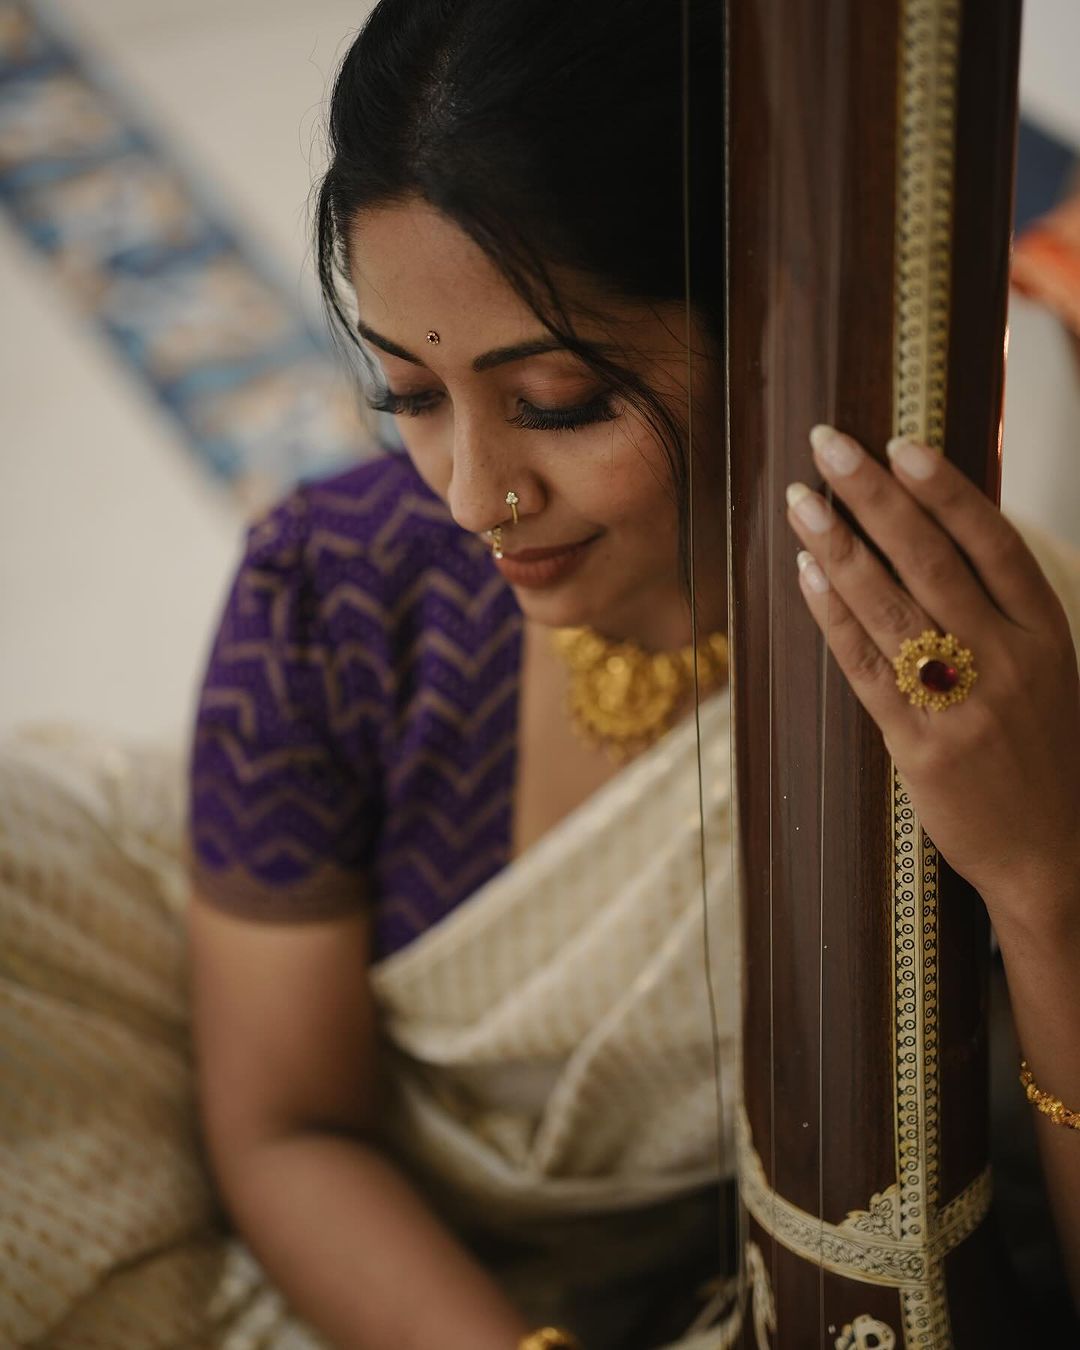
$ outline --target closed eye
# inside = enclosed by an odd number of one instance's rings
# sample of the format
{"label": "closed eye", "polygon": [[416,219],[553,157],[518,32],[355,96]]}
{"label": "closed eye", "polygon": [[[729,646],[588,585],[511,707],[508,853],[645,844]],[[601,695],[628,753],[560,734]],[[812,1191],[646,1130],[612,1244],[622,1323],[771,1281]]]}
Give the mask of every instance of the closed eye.
{"label": "closed eye", "polygon": [[539,408],[523,400],[519,400],[520,412],[508,420],[510,424],[526,429],[545,431],[575,430],[587,425],[613,420],[618,415],[607,393],[603,393],[583,405],[557,408]]}
{"label": "closed eye", "polygon": [[[519,399],[519,412],[507,420],[510,425],[524,429],[551,432],[577,429],[589,425],[612,420],[618,415],[608,393],[604,392],[583,404],[554,408],[539,407]],[[441,391],[429,391],[416,394],[399,394],[385,388],[382,392],[368,399],[369,406],[374,410],[396,416],[417,416],[434,411],[443,398]]]}
{"label": "closed eye", "polygon": [[396,394],[388,388],[367,399],[369,405],[374,411],[397,415],[415,416],[432,410],[440,400],[442,394],[438,391],[430,391],[417,394]]}

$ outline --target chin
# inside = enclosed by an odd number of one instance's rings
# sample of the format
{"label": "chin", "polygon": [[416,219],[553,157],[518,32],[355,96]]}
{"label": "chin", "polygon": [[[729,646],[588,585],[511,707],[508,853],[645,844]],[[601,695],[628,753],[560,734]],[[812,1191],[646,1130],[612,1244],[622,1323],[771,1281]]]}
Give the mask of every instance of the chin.
{"label": "chin", "polygon": [[542,626],[553,628],[595,626],[599,623],[606,607],[599,603],[597,597],[588,594],[585,588],[563,586],[546,589],[513,587],[515,596],[526,619]]}

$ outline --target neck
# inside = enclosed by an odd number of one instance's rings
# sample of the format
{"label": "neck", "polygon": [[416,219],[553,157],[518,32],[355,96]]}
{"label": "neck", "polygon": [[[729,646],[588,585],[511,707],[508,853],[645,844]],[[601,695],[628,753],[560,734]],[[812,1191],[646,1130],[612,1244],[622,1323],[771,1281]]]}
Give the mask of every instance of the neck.
{"label": "neck", "polygon": [[[693,640],[693,619],[688,599],[681,586],[658,587],[650,592],[636,595],[633,604],[605,614],[603,620],[592,626],[602,635],[614,641],[633,642],[644,650],[653,652],[672,651],[690,645]],[[703,588],[699,579],[696,609],[698,640],[713,633],[726,631],[726,587],[721,579],[721,585]]]}

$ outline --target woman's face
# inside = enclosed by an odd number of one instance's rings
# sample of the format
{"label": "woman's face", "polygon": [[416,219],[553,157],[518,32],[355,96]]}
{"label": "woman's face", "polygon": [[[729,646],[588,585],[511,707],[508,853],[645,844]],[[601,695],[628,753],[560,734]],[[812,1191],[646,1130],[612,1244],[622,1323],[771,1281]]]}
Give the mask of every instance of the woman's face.
{"label": "woman's face", "polygon": [[[403,442],[420,475],[447,504],[458,525],[478,535],[501,525],[504,558],[497,562],[528,618],[549,626],[589,625],[614,637],[628,637],[658,648],[686,641],[688,617],[679,581],[677,519],[667,459],[653,430],[574,356],[558,347],[483,251],[454,223],[419,199],[365,213],[356,223],[350,243],[360,331],[381,370]],[[610,346],[614,359],[635,369],[684,423],[687,403],[687,338],[683,309],[603,301],[604,323],[584,317],[574,320],[580,336]],[[708,362],[698,357],[695,372],[695,426],[720,428],[719,385]],[[517,493],[519,523],[513,526],[507,492]],[[570,301],[598,300],[564,285]],[[701,334],[692,333],[696,352],[702,349]]]}

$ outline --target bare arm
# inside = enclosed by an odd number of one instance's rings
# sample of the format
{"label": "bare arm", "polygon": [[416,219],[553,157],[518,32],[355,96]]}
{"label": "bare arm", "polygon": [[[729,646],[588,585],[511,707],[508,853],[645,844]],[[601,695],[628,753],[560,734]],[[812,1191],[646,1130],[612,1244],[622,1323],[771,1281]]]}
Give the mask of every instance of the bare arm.
{"label": "bare arm", "polygon": [[194,1022],[202,1119],[212,1165],[224,1200],[246,1241],[297,1312],[341,1350],[511,1350],[528,1328],[491,1279],[430,1212],[373,1143],[377,1121],[375,1012],[368,979],[369,923],[361,917],[297,924],[255,923],[226,916],[196,897],[190,908]]}
{"label": "bare arm", "polygon": [[[1076,994],[1080,983],[1080,924],[1065,921],[1054,937],[1044,928],[1030,930],[1017,925],[1001,925],[997,930],[1008,980],[1013,1015],[1023,1056],[1028,1061],[1038,1087],[1061,1099],[1073,1111],[1080,1111],[1080,1006]],[[1036,1121],[1036,1132],[1049,1196],[1060,1238],[1062,1255],[1076,1307],[1080,1312],[1080,1132],[1054,1124],[1039,1112]],[[1059,903],[1032,906],[1034,911],[1080,915],[1080,876],[1073,876],[1069,883],[1076,894]]]}

